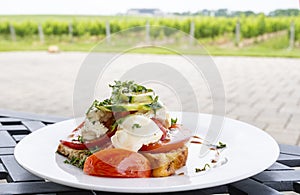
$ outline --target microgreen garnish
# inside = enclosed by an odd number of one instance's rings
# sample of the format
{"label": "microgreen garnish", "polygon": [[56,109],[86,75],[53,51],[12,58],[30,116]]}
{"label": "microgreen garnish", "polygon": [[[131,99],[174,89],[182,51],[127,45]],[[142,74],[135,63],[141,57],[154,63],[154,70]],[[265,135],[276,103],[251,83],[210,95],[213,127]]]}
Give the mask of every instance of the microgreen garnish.
{"label": "microgreen garnish", "polygon": [[94,101],[87,111],[86,114],[87,114],[95,108],[102,106],[104,106],[111,105],[111,101],[110,99],[106,99],[101,102],[97,100],[94,100]]}
{"label": "microgreen garnish", "polygon": [[80,159],[76,157],[73,157],[69,160],[65,160],[64,163],[73,165],[77,167],[82,169],[84,165],[86,158]]}
{"label": "microgreen garnish", "polygon": [[132,125],[132,129],[139,128],[143,127],[139,124],[136,123]]}
{"label": "microgreen garnish", "polygon": [[[126,82],[119,81],[115,81],[113,82],[115,83],[108,86],[112,88],[112,93],[110,98],[105,100],[101,102],[96,100],[93,103],[87,111],[87,115],[92,111],[96,110],[100,110],[104,112],[117,112],[128,111],[128,107],[129,109],[146,110],[153,110],[155,115],[157,110],[163,107],[162,106],[158,101],[158,96],[154,97],[153,99],[154,94],[153,90],[146,87],[138,84],[133,81],[124,81]],[[136,96],[142,95],[142,99],[143,98],[142,94],[146,94],[145,96],[147,100],[147,103],[143,102],[140,103],[134,102]],[[131,108],[131,103],[136,103],[132,105],[135,108]],[[148,92],[153,92],[150,94],[148,94],[147,95]],[[150,101],[151,103],[148,102]]]}
{"label": "microgreen garnish", "polygon": [[82,143],[84,142],[83,137],[79,135],[78,137],[78,141]]}
{"label": "microgreen garnish", "polygon": [[215,147],[218,149],[225,148],[226,146],[227,145],[219,141],[217,146]]}
{"label": "microgreen garnish", "polygon": [[116,121],[115,121],[111,127],[111,131],[113,131],[117,128],[118,124]]}
{"label": "microgreen garnish", "polygon": [[173,125],[177,123],[177,118],[173,119],[172,117],[171,120],[171,125]]}
{"label": "microgreen garnish", "polygon": [[209,164],[205,164],[203,168],[195,168],[196,174],[197,172],[206,171],[207,168],[210,168],[210,165]]}
{"label": "microgreen garnish", "polygon": [[122,94],[131,93],[141,94],[144,93],[150,92],[154,91],[152,89],[148,89],[145,87],[141,85],[134,83],[134,81],[127,81],[123,82],[119,81],[114,81],[115,83],[114,85],[110,85],[108,86],[112,88],[112,94],[110,98],[112,104],[117,104],[123,102],[129,102],[129,100],[125,98]]}
{"label": "microgreen garnish", "polygon": [[95,100],[94,101],[87,111],[86,114],[88,114],[94,107],[98,102],[99,101]]}
{"label": "microgreen garnish", "polygon": [[77,138],[78,139],[72,139],[72,141],[77,141],[83,143],[84,141],[83,142],[83,137],[79,135]]}
{"label": "microgreen garnish", "polygon": [[151,104],[149,104],[149,106],[154,112],[154,114],[156,114],[156,110],[160,109],[161,107],[162,109],[162,105],[158,102],[158,96],[156,96]]}

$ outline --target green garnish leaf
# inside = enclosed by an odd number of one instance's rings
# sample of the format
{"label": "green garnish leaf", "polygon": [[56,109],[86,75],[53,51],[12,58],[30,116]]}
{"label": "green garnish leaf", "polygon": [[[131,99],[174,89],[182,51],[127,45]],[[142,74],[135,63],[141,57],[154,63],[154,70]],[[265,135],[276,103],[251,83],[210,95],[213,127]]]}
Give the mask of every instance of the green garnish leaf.
{"label": "green garnish leaf", "polygon": [[87,111],[86,114],[88,114],[95,106],[96,104],[97,106],[98,100],[94,100],[94,101]]}
{"label": "green garnish leaf", "polygon": [[173,125],[177,123],[177,118],[173,119],[172,117],[171,120],[171,125]]}
{"label": "green garnish leaf", "polygon": [[82,143],[84,142],[83,137],[79,135],[78,137],[78,141]]}
{"label": "green garnish leaf", "polygon": [[72,141],[77,141],[81,143],[83,143],[84,142],[83,137],[79,135],[77,138],[78,139],[72,139]]}
{"label": "green garnish leaf", "polygon": [[132,129],[139,128],[143,127],[139,124],[135,123],[134,125],[133,123]]}
{"label": "green garnish leaf", "polygon": [[207,168],[210,168],[210,165],[209,164],[205,164],[203,168],[195,168],[196,174],[197,172],[206,171]]}
{"label": "green garnish leaf", "polygon": [[111,127],[111,131],[113,131],[117,128],[118,124],[116,121],[115,121]]}
{"label": "green garnish leaf", "polygon": [[158,102],[158,96],[156,96],[151,104],[149,104],[149,106],[154,112],[154,114],[156,114],[156,110],[160,109],[161,107],[162,109],[162,105]]}
{"label": "green garnish leaf", "polygon": [[220,141],[219,140],[217,147],[217,149],[225,148],[226,146],[226,144],[225,144]]}
{"label": "green garnish leaf", "polygon": [[70,164],[70,161],[69,160],[65,160],[64,163],[66,164]]}

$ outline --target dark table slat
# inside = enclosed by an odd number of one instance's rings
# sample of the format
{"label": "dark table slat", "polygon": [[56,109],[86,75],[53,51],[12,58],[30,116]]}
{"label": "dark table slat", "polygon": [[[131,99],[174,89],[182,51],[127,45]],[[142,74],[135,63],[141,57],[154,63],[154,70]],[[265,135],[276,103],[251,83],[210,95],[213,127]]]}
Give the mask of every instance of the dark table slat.
{"label": "dark table slat", "polygon": [[[58,195],[93,195],[98,194],[92,191],[79,191],[77,192],[60,192],[55,194]],[[105,195],[107,193],[103,192],[98,193],[101,195]],[[114,193],[115,195],[118,193]],[[110,195],[112,195],[111,192]]]}
{"label": "dark table slat", "polygon": [[294,190],[293,186],[293,182],[289,181],[283,181],[281,182],[265,182],[264,184],[278,191],[292,191]]}
{"label": "dark table slat", "polygon": [[285,165],[277,162],[276,162],[266,170],[271,171],[287,170],[294,170],[288,166]]}
{"label": "dark table slat", "polygon": [[265,171],[259,174],[252,177],[253,178],[256,180],[261,182],[277,190],[282,191],[292,191],[293,189],[293,183],[296,181],[300,181],[300,170],[291,170],[289,171]]}
{"label": "dark table slat", "polygon": [[252,177],[255,179],[261,182],[272,182],[277,181],[275,182],[290,181],[300,181],[300,170],[293,170],[289,171],[265,171],[254,176]]}
{"label": "dark table slat", "polygon": [[300,156],[300,147],[296,146],[281,144],[279,145],[280,149],[280,153],[285,154],[296,155]]}
{"label": "dark table slat", "polygon": [[30,181],[44,181],[43,179],[36,176],[30,173],[26,170],[21,167],[16,161],[13,155],[9,155],[5,156],[0,156],[2,162],[9,173],[9,177],[7,179],[9,182],[14,181],[12,182]]}
{"label": "dark table slat", "polygon": [[0,156],[5,155],[13,155],[14,153],[14,148],[12,147],[4,147],[2,148],[1,146],[0,151]]}
{"label": "dark table slat", "polygon": [[0,147],[13,147],[17,144],[16,143],[14,140],[7,131],[0,131]]}
{"label": "dark table slat", "polygon": [[59,122],[60,121],[68,119],[64,117],[49,116],[36,114],[23,112],[19,112],[2,109],[0,109],[0,116],[3,116],[15,118],[19,118],[33,120],[46,122],[51,123]]}
{"label": "dark table slat", "polygon": [[277,162],[281,163],[288,166],[293,167],[300,166],[300,156],[292,155],[284,154],[280,154],[278,159]]}
{"label": "dark table slat", "polygon": [[44,193],[63,192],[85,192],[85,191],[61,185],[50,182],[23,182],[19,183],[4,183],[0,184],[0,193],[3,194],[39,194]]}
{"label": "dark table slat", "polygon": [[298,193],[300,193],[300,182],[295,182],[293,185],[294,191]]}
{"label": "dark table slat", "polygon": [[22,121],[22,122],[27,128],[29,130],[32,132],[45,126],[46,126],[45,124],[39,121]]}
{"label": "dark table slat", "polygon": [[201,191],[208,194],[223,194],[228,193],[228,187],[225,185],[220,186],[214,187],[202,189]]}
{"label": "dark table slat", "polygon": [[0,163],[0,179],[6,179],[8,173],[7,172],[2,163]]}
{"label": "dark table slat", "polygon": [[159,193],[115,193],[111,192],[97,191],[92,191],[96,193],[94,194],[101,195],[105,195],[122,194],[127,195],[131,194],[140,195],[151,194],[168,195],[196,195],[194,194],[201,195],[209,195],[212,193],[207,192],[204,190],[192,190],[188,191],[181,191],[175,192]]}
{"label": "dark table slat", "polygon": [[265,185],[251,179],[246,179],[244,180],[230,184],[229,183],[228,192],[232,195],[259,195],[277,195],[282,194],[277,191]]}

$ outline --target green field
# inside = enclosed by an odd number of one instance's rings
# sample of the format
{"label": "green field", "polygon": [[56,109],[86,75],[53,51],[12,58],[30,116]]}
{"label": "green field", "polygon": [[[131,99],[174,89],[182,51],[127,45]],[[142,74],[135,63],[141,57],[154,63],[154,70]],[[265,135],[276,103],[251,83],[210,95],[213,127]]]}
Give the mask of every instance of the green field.
{"label": "green field", "polygon": [[[267,17],[262,15],[253,17],[232,18],[216,17],[185,17],[179,16],[167,18],[110,16],[56,16],[40,15],[38,16],[0,16],[0,51],[46,51],[50,45],[57,45],[61,51],[91,51],[100,42],[105,38],[105,23],[109,20],[112,33],[124,30],[130,27],[145,25],[147,21],[152,25],[160,25],[167,26],[178,29],[186,33],[190,32],[190,22],[193,21],[195,25],[195,30],[194,34],[199,43],[204,46],[210,55],[258,56],[287,57],[300,57],[299,37],[300,31],[300,17]],[[254,39],[258,36],[279,31],[287,31],[284,35],[277,36],[263,40],[256,41],[246,46],[238,47],[233,44],[235,41],[235,26],[238,19],[241,24],[241,42],[246,41],[248,39]],[[171,39],[181,39],[177,35],[167,30],[157,31],[150,30],[151,39],[157,42],[161,39],[166,39],[167,43]],[[122,43],[119,41],[106,46],[102,46],[96,50],[100,52],[119,52],[129,47],[131,41]],[[182,53],[191,54],[199,54],[196,48],[187,46],[183,48],[181,44],[177,42],[163,45],[174,49]],[[296,43],[294,49],[289,49],[289,35],[288,30],[291,21],[295,21],[295,29]],[[143,48],[134,50],[133,52],[144,53],[161,53],[166,54],[170,52],[153,47],[148,49]],[[14,26],[16,33],[16,40],[12,41],[9,29],[9,24]],[[37,28],[41,24],[44,32],[44,42],[40,41]],[[70,35],[69,28],[70,23],[73,27],[72,35]],[[126,40],[129,36],[123,36],[120,40]],[[144,39],[142,35],[138,35],[135,39],[139,38]]]}

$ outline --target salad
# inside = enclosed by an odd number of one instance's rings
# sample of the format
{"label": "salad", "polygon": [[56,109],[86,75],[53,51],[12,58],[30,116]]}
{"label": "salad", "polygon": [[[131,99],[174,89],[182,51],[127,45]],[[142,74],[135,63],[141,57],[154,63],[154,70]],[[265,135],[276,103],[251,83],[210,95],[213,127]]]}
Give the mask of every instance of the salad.
{"label": "salad", "polygon": [[90,175],[106,177],[163,177],[173,175],[177,169],[183,167],[186,163],[188,153],[188,149],[186,143],[190,140],[192,133],[178,124],[176,118],[171,118],[166,107],[152,89],[146,87],[138,84],[133,81],[115,81],[110,87],[112,91],[110,97],[102,101],[95,100],[87,111],[84,121],[66,138],[60,140],[57,153],[68,158],[65,162],[83,169],[84,173]]}

